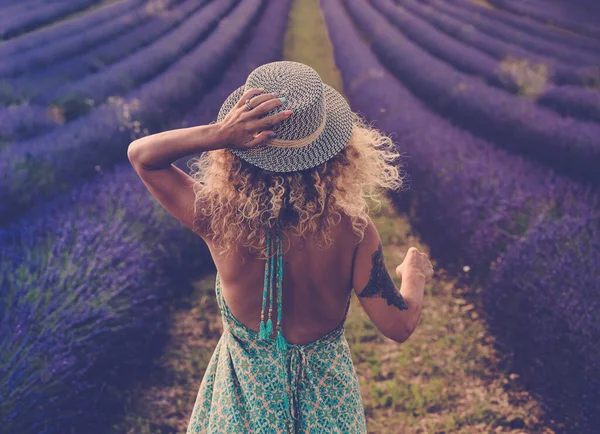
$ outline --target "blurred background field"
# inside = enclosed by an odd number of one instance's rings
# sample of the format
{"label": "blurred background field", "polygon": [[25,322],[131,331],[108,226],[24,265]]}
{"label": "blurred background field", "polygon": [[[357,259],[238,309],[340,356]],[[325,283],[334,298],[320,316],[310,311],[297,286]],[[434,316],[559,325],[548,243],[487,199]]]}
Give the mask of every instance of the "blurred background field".
{"label": "blurred background field", "polygon": [[[317,70],[325,82],[344,94],[353,109],[394,139],[403,154],[411,190],[389,196],[382,207],[372,209],[383,240],[387,267],[399,286],[394,270],[412,244],[431,255],[437,275],[426,291],[423,313],[414,335],[401,346],[380,335],[353,298],[346,331],[361,384],[369,433],[600,433],[600,238],[600,7],[592,0],[362,0],[145,0],[48,2],[44,0],[4,1],[0,7],[0,406],[0,425],[10,433],[184,433],[205,368],[223,328],[214,296],[214,266],[202,240],[180,225],[152,198],[127,161],[126,148],[133,139],[163,130],[209,123],[215,119],[221,103],[260,64],[283,59],[304,62]],[[187,158],[176,163],[187,171]]]}

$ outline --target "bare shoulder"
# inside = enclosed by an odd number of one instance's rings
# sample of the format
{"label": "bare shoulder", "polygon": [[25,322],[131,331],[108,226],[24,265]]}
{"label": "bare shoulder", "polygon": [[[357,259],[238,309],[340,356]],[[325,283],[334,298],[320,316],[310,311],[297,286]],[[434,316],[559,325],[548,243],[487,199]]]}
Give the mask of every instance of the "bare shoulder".
{"label": "bare shoulder", "polygon": [[341,238],[348,241],[348,248],[351,248],[353,253],[353,271],[354,269],[355,261],[359,247],[367,242],[367,239],[370,239],[378,233],[371,219],[367,216],[367,223],[363,230],[363,236],[361,237],[359,233],[355,229],[351,218],[343,213],[342,221],[339,226],[341,233]]}
{"label": "bare shoulder", "polygon": [[[342,214],[342,220],[339,226],[345,236],[352,239],[356,245],[361,241],[359,234],[355,230],[353,226],[352,218],[346,214]],[[366,234],[367,230],[371,226],[376,230],[374,225],[371,219],[367,215],[367,224],[365,227],[365,231],[364,236],[368,235]]]}

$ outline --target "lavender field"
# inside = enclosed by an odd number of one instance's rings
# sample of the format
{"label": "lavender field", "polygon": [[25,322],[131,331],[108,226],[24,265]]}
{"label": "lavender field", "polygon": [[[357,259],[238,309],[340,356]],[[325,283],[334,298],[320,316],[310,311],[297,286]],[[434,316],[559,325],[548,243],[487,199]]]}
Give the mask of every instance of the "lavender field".
{"label": "lavender field", "polygon": [[[600,211],[597,189],[600,173],[597,157],[600,146],[599,124],[552,112],[532,98],[522,97],[507,85],[518,83],[519,77],[491,60],[486,68],[482,51],[447,36],[423,18],[437,15],[432,9],[443,2],[403,0],[346,0],[342,2],[327,0],[321,1],[338,65],[352,107],[375,121],[375,125],[396,137],[400,148],[408,154],[407,171],[412,179],[412,194],[401,194],[393,198],[399,211],[411,214],[411,224],[430,247],[434,257],[467,281],[478,282],[484,287],[480,299],[495,333],[515,354],[514,362],[527,386],[541,395],[553,416],[561,415],[574,432],[595,432],[600,425],[597,409],[600,402],[600,314]],[[594,58],[600,51],[587,49],[594,40],[582,35],[581,64],[597,68]],[[598,97],[597,84],[581,88],[584,93]],[[460,10],[460,2],[448,2],[443,6]],[[586,169],[578,152],[585,160],[596,162]],[[418,19],[413,10],[429,11]],[[494,25],[503,21],[500,12]]]}
{"label": "lavender field", "polygon": [[[117,391],[136,379],[135,373],[155,354],[165,336],[167,302],[190,292],[190,281],[213,267],[205,242],[169,215],[150,195],[125,157],[128,144],[135,138],[164,129],[178,128],[188,115],[209,107],[213,113],[223,92],[241,84],[252,68],[280,58],[289,3],[258,0],[236,0],[120,1],[44,30],[43,51],[32,33],[0,43],[5,84],[12,84],[8,65],[23,65],[39,51],[48,62],[16,76],[23,86],[31,75],[32,90],[40,91],[40,80],[48,82],[47,90],[61,89],[56,84],[63,81],[83,104],[60,105],[33,98],[9,103],[0,109],[2,140],[0,151],[6,159],[1,171],[4,199],[0,237],[0,328],[1,388],[0,420],[7,432],[32,433],[105,432],[113,412],[123,405]],[[129,48],[116,43],[114,8],[153,24],[129,23]],[[76,37],[79,22],[97,30],[98,39]],[[61,62],[72,75],[64,78]],[[82,65],[74,76],[73,65]],[[49,56],[56,48],[56,60]],[[98,63],[110,56],[111,62]],[[65,87],[63,96],[72,92]]]}
{"label": "lavender field", "polygon": [[[286,58],[321,67],[328,55],[350,107],[393,138],[402,154],[411,189],[389,196],[396,214],[377,226],[404,219],[448,278],[465,288],[502,353],[510,355],[510,370],[518,375],[518,386],[535,396],[544,412],[539,427],[499,422],[504,416],[417,425],[415,421],[444,407],[442,387],[429,395],[381,391],[377,376],[363,378],[377,391],[364,394],[371,432],[515,432],[600,433],[600,7],[591,0],[463,0],[81,0],[56,2],[7,0],[0,6],[0,430],[12,433],[107,433],[120,419],[129,398],[122,391],[143,381],[146,364],[162,355],[170,332],[169,307],[194,293],[192,283],[215,268],[204,242],[167,213],[147,190],[127,160],[126,151],[132,140],[156,132],[213,122],[221,104],[257,65],[283,59],[285,42],[296,44]],[[375,349],[361,346],[369,329],[361,322],[351,326],[358,370],[373,369]],[[179,425],[142,431],[172,433],[188,415],[183,409]],[[388,232],[385,249],[394,250],[401,244]],[[389,411],[411,414],[398,425]],[[188,171],[186,157],[176,164]],[[470,351],[461,350],[467,361],[474,357]],[[316,50],[331,45],[331,54]],[[321,18],[322,35],[314,21]]]}

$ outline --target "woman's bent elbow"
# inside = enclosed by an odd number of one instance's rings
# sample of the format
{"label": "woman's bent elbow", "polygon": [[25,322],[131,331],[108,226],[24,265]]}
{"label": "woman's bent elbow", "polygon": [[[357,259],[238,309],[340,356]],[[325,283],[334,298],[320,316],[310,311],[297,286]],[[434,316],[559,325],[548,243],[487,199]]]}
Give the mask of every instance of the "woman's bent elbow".
{"label": "woman's bent elbow", "polygon": [[398,343],[403,343],[408,340],[414,331],[414,327],[405,325],[405,326],[396,327],[394,330],[383,333],[386,337]]}

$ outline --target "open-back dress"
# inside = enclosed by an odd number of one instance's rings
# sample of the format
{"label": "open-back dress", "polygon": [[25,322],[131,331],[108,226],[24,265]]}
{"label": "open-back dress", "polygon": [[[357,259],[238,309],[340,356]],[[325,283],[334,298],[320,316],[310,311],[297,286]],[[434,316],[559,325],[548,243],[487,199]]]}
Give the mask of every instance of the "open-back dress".
{"label": "open-back dress", "polygon": [[[281,236],[267,236],[267,254],[270,258],[265,261],[265,283],[259,332],[250,329],[233,315],[222,296],[219,273],[216,277],[215,291],[223,322],[224,330],[207,367],[199,389],[186,433],[233,433],[237,434],[306,433],[316,434],[339,433],[366,433],[366,421],[357,377],[344,331],[345,322],[350,304],[349,296],[343,319],[335,329],[318,339],[306,344],[289,344],[283,336],[281,326],[282,279],[283,275]],[[275,322],[271,317],[275,298],[278,312]],[[277,271],[274,290],[272,278],[276,261]],[[267,297],[270,306],[265,319]],[[270,337],[275,331],[275,338]]]}

